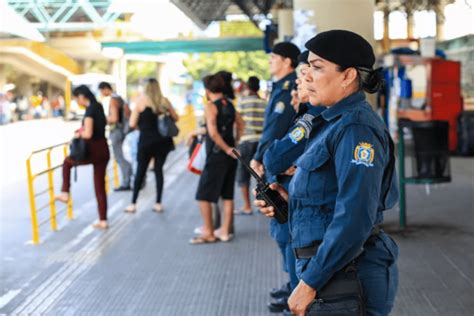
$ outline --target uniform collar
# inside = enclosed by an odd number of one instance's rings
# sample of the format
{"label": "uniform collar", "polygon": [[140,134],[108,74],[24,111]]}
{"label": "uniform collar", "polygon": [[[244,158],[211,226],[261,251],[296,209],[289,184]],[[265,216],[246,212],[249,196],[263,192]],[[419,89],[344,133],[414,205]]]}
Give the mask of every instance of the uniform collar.
{"label": "uniform collar", "polygon": [[[282,87],[283,89],[285,85],[287,85],[289,86],[285,89],[290,89],[292,84],[294,83],[297,77],[296,74],[297,73],[293,71],[284,77],[279,80],[274,82],[273,84],[273,88]],[[287,82],[289,83],[286,83]]]}
{"label": "uniform collar", "polygon": [[365,100],[365,96],[364,92],[357,92],[341,100],[332,106],[323,111],[321,115],[326,121],[330,121],[335,118],[343,114],[351,109],[362,101]]}

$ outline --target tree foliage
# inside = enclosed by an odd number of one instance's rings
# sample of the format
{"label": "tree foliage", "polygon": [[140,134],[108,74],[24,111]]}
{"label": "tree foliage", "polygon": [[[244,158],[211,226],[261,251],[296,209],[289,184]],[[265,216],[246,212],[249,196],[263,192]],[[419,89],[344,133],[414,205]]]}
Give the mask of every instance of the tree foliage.
{"label": "tree foliage", "polygon": [[198,80],[207,75],[223,70],[231,72],[239,79],[247,80],[249,76],[256,76],[267,81],[270,77],[268,62],[269,58],[268,55],[261,51],[255,52],[222,52],[208,53],[190,54],[188,58],[182,62],[194,80]]}

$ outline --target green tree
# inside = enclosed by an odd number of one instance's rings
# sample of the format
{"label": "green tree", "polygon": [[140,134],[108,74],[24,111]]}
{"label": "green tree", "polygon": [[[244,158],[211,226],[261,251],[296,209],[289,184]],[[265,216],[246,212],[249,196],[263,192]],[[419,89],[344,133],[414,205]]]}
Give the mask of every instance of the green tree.
{"label": "green tree", "polygon": [[198,80],[207,75],[223,70],[231,72],[238,78],[245,80],[247,80],[249,76],[256,76],[264,80],[269,80],[270,76],[268,63],[269,57],[262,51],[258,51],[254,52],[222,52],[208,53],[190,54],[188,58],[182,62],[194,80]]}
{"label": "green tree", "polygon": [[127,83],[133,85],[138,84],[141,79],[152,77],[156,78],[157,70],[157,63],[155,62],[131,61],[127,62]]}

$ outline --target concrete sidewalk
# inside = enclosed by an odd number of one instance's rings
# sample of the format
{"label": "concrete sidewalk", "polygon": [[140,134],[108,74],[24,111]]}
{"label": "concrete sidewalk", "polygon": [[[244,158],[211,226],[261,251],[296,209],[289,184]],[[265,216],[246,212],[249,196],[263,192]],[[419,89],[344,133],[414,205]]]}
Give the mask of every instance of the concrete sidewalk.
{"label": "concrete sidewalk", "polygon": [[[276,245],[268,236],[268,219],[259,214],[235,217],[236,238],[229,243],[193,246],[188,244],[194,228],[202,223],[194,196],[198,178],[186,171],[186,151],[181,147],[169,157],[166,166],[164,201],[165,212],[159,215],[151,211],[154,198],[154,177],[150,172],[147,185],[139,200],[139,211],[133,215],[122,213],[123,209],[130,199],[130,193],[114,193],[109,197],[111,228],[105,232],[93,231],[89,225],[96,217],[95,204],[91,204],[80,212],[76,212],[78,219],[65,225],[61,231],[53,234],[38,247],[24,246],[24,255],[8,265],[1,278],[0,314],[97,315],[270,315],[266,308],[269,289],[284,282],[286,277],[281,270],[280,256]],[[424,186],[412,186],[408,188],[408,229],[402,232],[398,230],[398,211],[387,212],[386,230],[392,233],[400,246],[400,287],[393,315],[472,315],[474,287],[473,253],[474,235],[474,159],[454,158],[452,162],[453,183],[433,188],[430,196],[426,196]],[[236,190],[237,208],[242,203]],[[23,274],[29,277],[18,277]]]}

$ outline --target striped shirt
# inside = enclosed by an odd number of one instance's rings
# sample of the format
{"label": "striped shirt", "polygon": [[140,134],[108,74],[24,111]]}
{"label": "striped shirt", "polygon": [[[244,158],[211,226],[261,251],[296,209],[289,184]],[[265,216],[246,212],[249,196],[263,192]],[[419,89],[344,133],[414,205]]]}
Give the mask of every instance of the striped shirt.
{"label": "striped shirt", "polygon": [[258,142],[260,140],[263,129],[265,109],[267,104],[267,101],[255,95],[245,96],[240,99],[237,108],[238,112],[240,113],[245,124],[244,131],[240,141]]}

